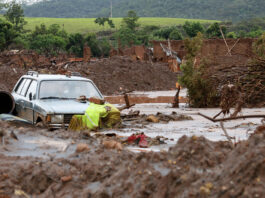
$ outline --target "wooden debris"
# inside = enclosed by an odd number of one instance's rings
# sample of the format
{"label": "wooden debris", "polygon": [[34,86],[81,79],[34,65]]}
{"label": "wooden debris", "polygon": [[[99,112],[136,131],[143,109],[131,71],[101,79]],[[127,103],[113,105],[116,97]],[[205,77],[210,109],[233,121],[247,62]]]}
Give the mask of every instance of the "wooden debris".
{"label": "wooden debris", "polygon": [[228,135],[228,134],[225,128],[224,129],[223,121],[221,121],[220,124],[221,127],[224,132],[225,135],[228,140],[231,144],[232,145],[234,145],[232,139],[232,137]]}
{"label": "wooden debris", "polygon": [[250,115],[240,116],[234,117],[230,117],[219,119],[215,119],[200,113],[197,114],[213,122],[227,121],[230,120],[242,119],[249,118],[265,118],[265,115]]}
{"label": "wooden debris", "polygon": [[177,91],[175,97],[174,96],[174,101],[172,105],[173,108],[179,108],[179,96],[180,90],[181,88],[179,84],[177,87]]}
{"label": "wooden debris", "polygon": [[136,104],[130,104],[128,94],[129,93],[133,92],[131,91],[127,92],[124,92],[123,94],[124,96],[125,106],[119,108],[119,111],[121,111],[125,109],[128,109],[135,105]]}
{"label": "wooden debris", "polygon": [[14,194],[18,196],[22,196],[28,198],[30,198],[30,196],[22,190],[18,189],[16,189],[14,193]]}

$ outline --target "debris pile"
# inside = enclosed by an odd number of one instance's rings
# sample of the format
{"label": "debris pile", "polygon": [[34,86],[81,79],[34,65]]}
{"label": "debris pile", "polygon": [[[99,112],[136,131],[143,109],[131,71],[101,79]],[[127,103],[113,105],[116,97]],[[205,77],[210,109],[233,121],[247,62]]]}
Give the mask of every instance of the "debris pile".
{"label": "debris pile", "polygon": [[265,106],[265,66],[263,62],[258,65],[254,64],[242,65],[232,65],[228,66],[226,65],[220,66],[222,65],[212,66],[212,70],[208,70],[207,76],[212,79],[212,82],[219,88],[227,84],[228,82],[232,84],[237,85],[241,90],[239,91],[245,95],[244,99],[245,103],[254,106]]}

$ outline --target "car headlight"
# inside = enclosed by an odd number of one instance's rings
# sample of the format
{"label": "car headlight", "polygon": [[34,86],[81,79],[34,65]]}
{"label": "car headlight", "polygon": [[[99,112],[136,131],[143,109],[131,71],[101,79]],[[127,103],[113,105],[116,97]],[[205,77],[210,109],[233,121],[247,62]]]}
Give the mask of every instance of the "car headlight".
{"label": "car headlight", "polygon": [[51,115],[51,123],[63,123],[64,116],[62,115]]}

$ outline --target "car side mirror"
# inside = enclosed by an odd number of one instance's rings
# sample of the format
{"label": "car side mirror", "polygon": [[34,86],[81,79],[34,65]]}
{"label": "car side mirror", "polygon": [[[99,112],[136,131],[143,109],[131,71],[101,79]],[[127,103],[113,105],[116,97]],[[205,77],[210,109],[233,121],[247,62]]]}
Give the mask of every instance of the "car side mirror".
{"label": "car side mirror", "polygon": [[31,102],[32,98],[32,93],[30,93],[29,95],[29,99]]}

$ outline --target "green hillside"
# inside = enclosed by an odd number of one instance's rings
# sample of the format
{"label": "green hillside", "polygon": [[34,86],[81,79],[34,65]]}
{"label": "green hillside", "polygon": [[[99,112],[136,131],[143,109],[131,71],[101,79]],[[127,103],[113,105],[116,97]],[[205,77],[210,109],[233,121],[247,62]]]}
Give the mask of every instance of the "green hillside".
{"label": "green hillside", "polygon": [[[105,27],[100,26],[94,23],[95,18],[43,18],[39,17],[35,18],[27,17],[25,19],[28,23],[25,27],[25,29],[32,30],[34,29],[36,25],[39,25],[43,23],[48,26],[52,24],[58,24],[63,27],[67,32],[72,33],[80,33],[84,34],[88,32],[96,32],[102,30],[106,30],[110,29],[108,25],[105,25]],[[156,25],[161,27],[168,26],[176,25],[180,25],[185,23],[185,21],[197,21],[203,23],[212,23],[216,21],[208,20],[203,20],[172,18],[140,18],[139,21],[142,26],[149,25]],[[113,21],[117,29],[118,27],[119,29],[122,19],[122,18],[112,18]]]}
{"label": "green hillside", "polygon": [[[122,17],[126,15],[129,10],[135,10],[140,17],[162,17],[177,18],[206,19],[227,20],[236,21],[256,17],[265,17],[265,5],[264,0],[195,0],[163,0],[165,1],[157,0],[112,0],[113,8],[113,17]],[[90,18],[95,17],[108,17],[110,14],[110,0],[58,0],[54,1],[44,1],[32,5],[24,6],[25,16],[36,17],[77,18],[88,17]]]}

